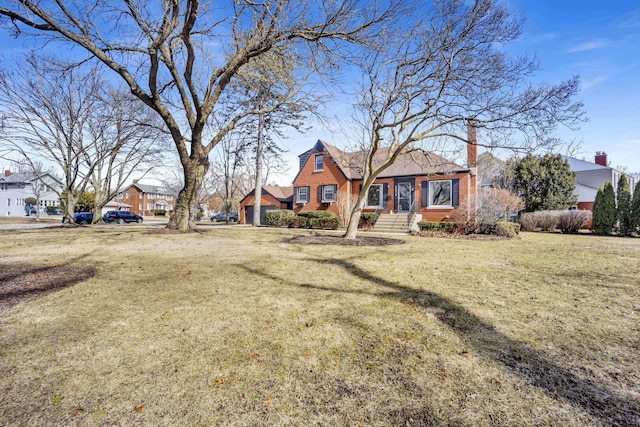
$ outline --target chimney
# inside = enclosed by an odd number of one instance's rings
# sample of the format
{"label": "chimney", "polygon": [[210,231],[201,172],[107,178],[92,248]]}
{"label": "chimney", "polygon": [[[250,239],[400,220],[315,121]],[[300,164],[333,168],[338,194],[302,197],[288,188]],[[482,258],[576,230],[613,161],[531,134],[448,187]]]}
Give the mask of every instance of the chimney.
{"label": "chimney", "polygon": [[4,176],[7,177],[11,174],[10,170],[5,170],[4,172]]}
{"label": "chimney", "polygon": [[477,122],[472,119],[468,119],[467,122],[467,166],[470,168],[477,168]]}
{"label": "chimney", "polygon": [[139,180],[135,179],[134,178],[133,183],[134,185],[138,184]]}
{"label": "chimney", "polygon": [[607,167],[608,165],[608,157],[606,153],[606,152],[601,151],[597,151],[595,157],[595,163],[599,165]]}

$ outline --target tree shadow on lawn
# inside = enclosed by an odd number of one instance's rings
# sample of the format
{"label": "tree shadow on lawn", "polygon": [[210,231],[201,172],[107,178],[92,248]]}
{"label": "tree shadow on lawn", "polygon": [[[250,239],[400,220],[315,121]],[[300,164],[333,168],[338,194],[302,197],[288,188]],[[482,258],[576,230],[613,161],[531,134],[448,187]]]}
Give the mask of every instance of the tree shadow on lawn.
{"label": "tree shadow on lawn", "polygon": [[73,264],[74,260],[60,265],[7,264],[0,263],[0,311],[14,306],[22,302],[34,300],[47,294],[76,284],[94,276],[97,270],[93,267]]}
{"label": "tree shadow on lawn", "polygon": [[[362,290],[351,290],[288,282],[292,286],[323,291],[356,294],[364,294],[387,298],[410,304],[433,313],[439,321],[446,325],[472,347],[480,356],[499,362],[508,369],[544,391],[551,399],[562,400],[581,409],[611,425],[640,425],[640,399],[594,379],[585,378],[550,360],[550,356],[531,347],[528,343],[510,338],[454,301],[430,291],[419,290],[380,278],[362,269],[348,260],[332,259],[310,259],[310,261],[325,265],[329,263],[338,266],[350,274],[392,291],[379,293]],[[254,274],[261,275],[280,282],[287,281],[281,277],[271,276],[263,272],[246,266],[241,267]]]}

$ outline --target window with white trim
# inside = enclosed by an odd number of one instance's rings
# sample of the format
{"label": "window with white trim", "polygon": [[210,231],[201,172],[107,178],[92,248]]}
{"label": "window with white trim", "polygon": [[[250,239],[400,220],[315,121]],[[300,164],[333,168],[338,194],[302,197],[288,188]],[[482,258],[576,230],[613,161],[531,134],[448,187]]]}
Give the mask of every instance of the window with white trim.
{"label": "window with white trim", "polygon": [[336,200],[337,185],[324,185],[322,188],[322,202],[324,203],[335,202]]}
{"label": "window with white trim", "polygon": [[317,155],[316,155],[314,159],[315,162],[314,167],[314,171],[323,171],[323,155],[321,154]]}
{"label": "window with white trim", "polygon": [[305,203],[309,202],[309,187],[304,186],[302,187],[298,187],[297,190],[297,194],[298,192],[296,199],[298,203]]}
{"label": "window with white trim", "polygon": [[429,181],[429,207],[452,207],[452,180],[439,180],[437,181]]}
{"label": "window with white trim", "polygon": [[383,184],[373,184],[369,189],[369,190],[365,204],[366,208],[383,208]]}

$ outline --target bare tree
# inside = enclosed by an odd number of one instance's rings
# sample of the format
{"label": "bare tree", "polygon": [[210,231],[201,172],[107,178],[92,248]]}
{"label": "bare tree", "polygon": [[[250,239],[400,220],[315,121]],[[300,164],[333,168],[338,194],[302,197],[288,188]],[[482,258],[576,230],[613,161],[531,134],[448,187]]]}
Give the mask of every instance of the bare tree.
{"label": "bare tree", "polygon": [[53,70],[50,62],[31,56],[13,71],[7,63],[0,73],[0,105],[5,113],[5,130],[0,137],[3,147],[19,157],[21,162],[28,165],[32,171],[37,171],[39,162],[50,163],[60,169],[63,179],[63,188],[50,187],[50,190],[56,192],[63,203],[64,222],[73,223],[74,208],[78,195],[85,191],[89,185],[93,167],[85,168],[86,158],[93,155],[91,151],[96,142],[90,139],[97,137],[88,131],[93,112],[98,102],[98,94],[105,85],[97,71],[93,70],[84,74],[82,67],[65,70]]}
{"label": "bare tree", "polygon": [[[94,147],[84,152],[84,168],[92,171],[89,181],[95,193],[95,212],[99,213],[108,201],[117,195],[134,175],[139,179],[158,166],[163,157],[163,136],[162,123],[158,123],[158,117],[149,108],[140,109],[138,104],[131,95],[119,90],[111,89],[105,96],[94,111],[94,119],[88,130],[93,136],[90,140]],[[94,215],[93,223],[102,222],[101,215]]]}
{"label": "bare tree", "polygon": [[459,145],[470,143],[465,130],[469,124],[482,131],[482,146],[528,151],[558,143],[551,135],[558,123],[573,126],[583,119],[582,104],[572,100],[578,89],[578,77],[555,85],[532,86],[528,80],[538,66],[535,60],[524,58],[509,58],[501,46],[516,39],[520,34],[521,22],[512,18],[504,6],[496,0],[477,0],[472,3],[455,0],[441,0],[416,12],[416,17],[385,33],[386,49],[364,53],[361,65],[364,78],[359,102],[356,106],[361,133],[360,148],[364,154],[362,166],[362,190],[351,214],[345,238],[356,237],[358,223],[369,189],[378,175],[392,164],[400,154],[417,147],[427,151],[459,152]]}
{"label": "bare tree", "polygon": [[[50,38],[79,46],[120,76],[135,96],[159,114],[171,134],[182,164],[185,184],[176,201],[176,211],[169,223],[168,228],[186,229],[195,227],[193,215],[200,185],[209,167],[208,154],[245,116],[260,113],[252,108],[240,110],[220,127],[210,127],[210,117],[219,111],[221,98],[238,72],[252,60],[282,45],[299,44],[299,54],[309,47],[307,59],[311,68],[316,59],[331,59],[341,43],[366,43],[399,8],[395,1],[364,3],[356,0],[334,0],[320,3],[310,2],[230,0],[215,3],[215,8],[196,0],[167,0],[158,5],[147,6],[145,2],[100,0],[93,1],[39,2],[8,0],[0,9],[0,14],[9,18],[7,25],[18,35],[25,33],[45,35]],[[215,51],[207,55],[212,46]]]}
{"label": "bare tree", "polygon": [[[72,223],[75,205],[80,195],[91,187],[96,194],[96,213],[121,189],[124,183],[133,174],[148,169],[159,156],[160,147],[157,143],[162,134],[155,116],[133,104],[130,97],[110,88],[95,68],[73,67],[53,63],[51,58],[45,59],[33,55],[12,71],[8,65],[0,74],[0,105],[6,113],[6,130],[0,137],[1,144],[14,154],[18,154],[21,162],[29,166],[33,173],[39,174],[42,162],[56,166],[63,176],[63,188],[49,186],[50,190],[56,192],[63,203],[65,222]],[[94,222],[99,221],[101,216],[94,214]]]}

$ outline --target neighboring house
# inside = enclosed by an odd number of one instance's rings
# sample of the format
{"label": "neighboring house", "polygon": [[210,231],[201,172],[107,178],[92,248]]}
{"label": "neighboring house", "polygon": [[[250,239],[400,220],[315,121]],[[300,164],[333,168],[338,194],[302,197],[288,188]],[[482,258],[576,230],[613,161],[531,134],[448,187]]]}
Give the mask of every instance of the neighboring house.
{"label": "neighboring house", "polygon": [[611,182],[615,190],[617,190],[618,181],[622,175],[626,175],[632,193],[637,181],[635,176],[627,174],[610,167],[609,168],[608,157],[605,152],[597,152],[594,163],[570,157],[563,157],[569,164],[571,169],[576,175],[576,189],[574,193],[577,197],[577,207],[581,210],[592,210],[596,195],[599,188],[603,188],[606,182]]}
{"label": "neighboring house", "polygon": [[[261,224],[265,223],[265,212],[269,210],[286,209],[293,209],[293,186],[286,187],[268,186],[266,185],[262,187],[261,200]],[[241,224],[253,224],[254,206],[254,202],[255,188],[240,201],[240,215],[239,219]]]}
{"label": "neighboring house", "polygon": [[102,215],[109,211],[130,211],[131,209],[131,205],[124,203],[116,202],[115,200],[111,200],[105,204],[101,211]]}
{"label": "neighboring house", "polygon": [[59,182],[54,178],[47,174],[40,178],[28,173],[12,173],[6,169],[0,179],[0,216],[23,216],[27,215],[25,199],[30,198],[38,198],[37,193],[39,196],[39,207],[41,211],[50,206],[60,206],[60,201],[58,195],[47,188],[42,182],[43,179],[57,183]]}
{"label": "neighboring house", "polygon": [[[452,220],[454,212],[464,201],[467,210],[462,216],[469,216],[469,209],[477,193],[476,173],[477,157],[476,129],[469,129],[469,140],[474,142],[467,145],[467,166],[460,166],[440,156],[417,149],[409,149],[398,156],[395,162],[378,176],[368,192],[364,212],[375,212],[379,214],[394,214],[405,226],[414,227],[417,220],[440,221]],[[362,172],[364,152],[345,152],[319,139],[314,147],[299,156],[299,170],[293,182],[293,210],[297,213],[302,211],[325,210],[331,211],[342,217],[347,218],[362,189]],[[374,160],[374,165],[380,163],[387,152],[382,149]],[[262,205],[274,205],[273,201],[268,197],[263,200]],[[253,202],[252,197],[250,202],[245,202],[245,206]]]}
{"label": "neighboring house", "polygon": [[138,181],[134,180],[132,185],[126,188],[111,201],[131,206],[127,209],[124,205],[122,210],[127,210],[143,216],[153,216],[155,210],[163,210],[167,212],[174,210],[174,196],[160,187],[160,186],[141,184]]}

